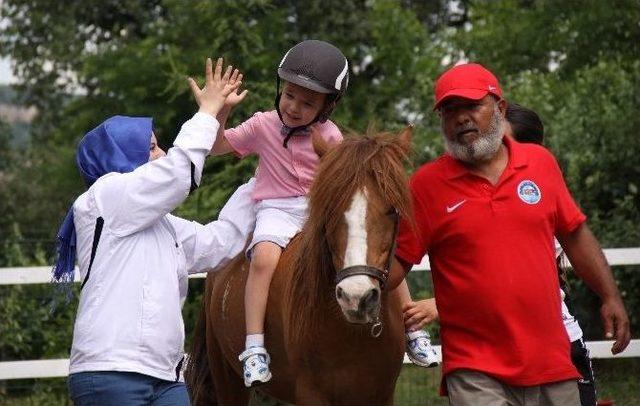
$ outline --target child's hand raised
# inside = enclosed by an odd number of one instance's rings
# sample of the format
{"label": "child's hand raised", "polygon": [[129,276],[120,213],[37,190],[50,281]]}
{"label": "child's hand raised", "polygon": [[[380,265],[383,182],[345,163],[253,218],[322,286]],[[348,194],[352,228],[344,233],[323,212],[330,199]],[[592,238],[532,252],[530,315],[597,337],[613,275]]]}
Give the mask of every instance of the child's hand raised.
{"label": "child's hand raised", "polygon": [[232,66],[228,66],[225,71],[224,75],[222,74],[223,62],[223,58],[218,58],[214,72],[212,68],[212,61],[207,57],[205,73],[205,85],[201,90],[193,78],[187,78],[193,94],[200,108],[199,111],[213,115],[215,117],[223,106],[227,98],[231,93],[236,91],[241,84],[241,80],[242,76],[237,69],[234,70]]}
{"label": "child's hand raised", "polygon": [[[238,87],[237,89],[230,93],[226,99],[224,104],[224,108],[230,110],[243,101],[247,94],[249,90],[244,90],[240,93],[238,93],[239,89]],[[241,83],[243,78],[243,74],[236,69],[231,76],[230,81],[237,82]]]}

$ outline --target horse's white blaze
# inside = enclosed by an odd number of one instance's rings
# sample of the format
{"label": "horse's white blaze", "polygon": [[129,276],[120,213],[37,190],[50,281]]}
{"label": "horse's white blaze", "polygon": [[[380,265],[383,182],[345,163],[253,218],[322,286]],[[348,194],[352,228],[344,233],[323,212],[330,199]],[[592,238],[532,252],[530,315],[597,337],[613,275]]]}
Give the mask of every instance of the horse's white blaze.
{"label": "horse's white blaze", "polygon": [[353,275],[342,280],[337,286],[338,287],[342,288],[347,297],[342,297],[339,301],[346,310],[358,310],[361,298],[367,293],[376,287],[368,276],[364,275]]}
{"label": "horse's white blaze", "polygon": [[[347,225],[347,240],[344,258],[343,268],[358,265],[367,265],[367,235],[366,224],[367,206],[366,191],[357,191],[353,197],[350,207],[345,213],[345,217]],[[336,286],[341,288],[346,295],[340,302],[344,306],[348,308],[357,309],[361,297],[372,289],[376,287],[368,276],[362,275],[356,275],[345,278]]]}
{"label": "horse's white blaze", "polygon": [[346,222],[348,227],[347,234],[347,241],[343,267],[347,267],[366,264],[367,246],[367,234],[366,225],[367,203],[365,192],[357,191],[353,197],[350,207],[345,213]]}

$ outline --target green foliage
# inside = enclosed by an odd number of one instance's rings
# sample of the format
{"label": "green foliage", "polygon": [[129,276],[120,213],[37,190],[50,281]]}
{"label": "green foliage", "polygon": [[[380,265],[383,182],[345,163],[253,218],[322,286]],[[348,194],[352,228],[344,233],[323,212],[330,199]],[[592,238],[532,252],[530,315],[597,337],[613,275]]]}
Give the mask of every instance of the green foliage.
{"label": "green foliage", "polygon": [[558,68],[564,75],[583,67],[623,55],[634,60],[640,51],[640,26],[636,23],[640,18],[640,9],[637,0],[620,0],[613,3],[596,0],[570,1],[562,0],[476,0],[470,2],[469,19],[469,30],[456,31],[455,42],[471,60],[482,61],[500,76],[529,70],[545,72]]}
{"label": "green foliage", "polygon": [[[0,361],[7,361],[33,359],[66,358],[71,341],[73,324],[78,301],[73,300],[68,304],[64,304],[64,297],[52,284],[36,285],[0,286]],[[49,263],[40,244],[26,244],[17,224],[13,224],[10,235],[5,239],[0,241],[0,264],[11,267],[30,266],[43,266]],[[40,385],[36,380],[30,380],[17,389],[8,391],[10,397],[34,393],[39,393],[29,400],[29,404],[51,404],[44,401],[42,397],[50,402],[54,399],[66,400],[66,395],[46,385]],[[6,385],[0,385],[0,403],[4,403],[1,398],[7,394]],[[56,301],[63,301],[54,310],[51,305]],[[79,293],[79,285],[75,290],[75,298]]]}
{"label": "green foliage", "polygon": [[13,152],[10,147],[11,141],[11,130],[8,124],[0,120],[0,176],[2,176],[2,173],[8,168],[9,164],[12,160],[13,156]]}

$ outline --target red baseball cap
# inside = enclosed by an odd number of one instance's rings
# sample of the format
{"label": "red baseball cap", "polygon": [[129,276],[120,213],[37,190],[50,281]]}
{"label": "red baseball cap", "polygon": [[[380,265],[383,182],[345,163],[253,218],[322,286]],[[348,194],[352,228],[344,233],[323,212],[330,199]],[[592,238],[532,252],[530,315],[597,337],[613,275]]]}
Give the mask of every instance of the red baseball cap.
{"label": "red baseball cap", "polygon": [[456,96],[474,100],[481,99],[490,93],[502,99],[502,92],[497,79],[491,72],[479,64],[473,63],[456,65],[443,73],[438,79],[435,86],[435,101],[434,110],[437,110],[445,99]]}

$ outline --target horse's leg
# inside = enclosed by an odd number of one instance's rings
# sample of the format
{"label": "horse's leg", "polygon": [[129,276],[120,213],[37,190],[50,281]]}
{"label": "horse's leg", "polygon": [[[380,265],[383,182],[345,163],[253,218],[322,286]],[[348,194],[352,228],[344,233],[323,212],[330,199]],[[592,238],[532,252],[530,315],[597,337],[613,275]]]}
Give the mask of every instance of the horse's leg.
{"label": "horse's leg", "polygon": [[208,326],[210,322],[210,318],[207,311],[213,282],[213,278],[210,274],[206,279],[202,305],[196,326],[193,343],[188,359],[185,375],[186,384],[189,390],[191,401],[194,406],[210,406],[216,404],[215,387],[213,383],[213,377],[208,355],[208,345],[212,337],[208,335]]}
{"label": "horse's leg", "polygon": [[[207,335],[213,338],[208,346],[208,359],[212,369],[213,381],[216,393],[217,403],[221,406],[237,406],[248,405],[250,394],[249,390],[244,385],[242,377],[237,374],[229,364],[222,351],[216,339],[211,336],[209,330]],[[206,328],[210,329],[214,327],[210,323]]]}
{"label": "horse's leg", "polygon": [[296,405],[313,406],[329,406],[333,404],[326,396],[326,392],[324,395],[319,387],[315,386],[310,377],[299,376],[296,382]]}

